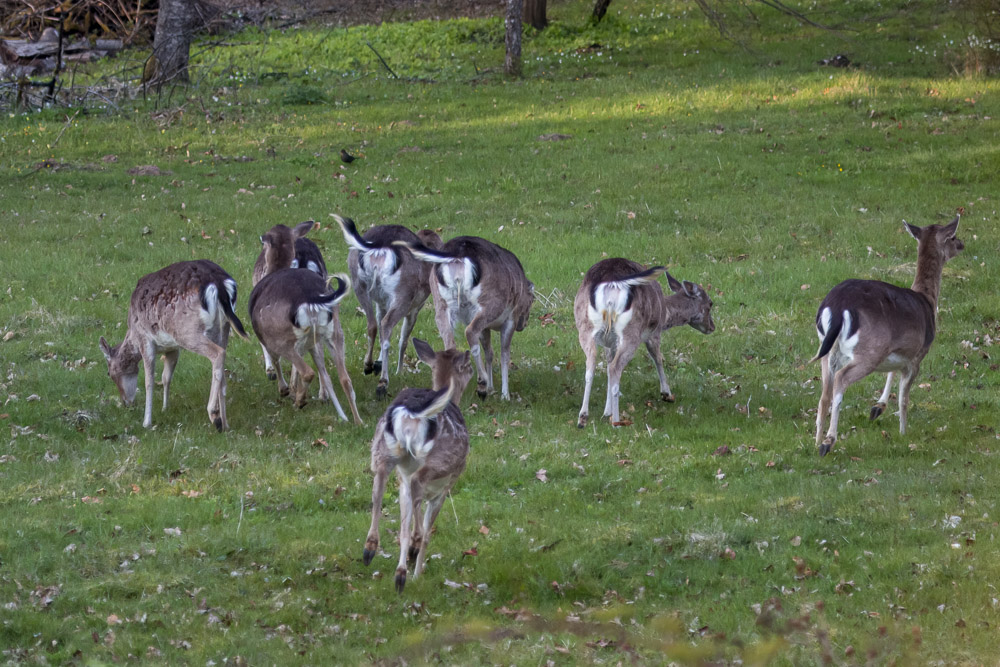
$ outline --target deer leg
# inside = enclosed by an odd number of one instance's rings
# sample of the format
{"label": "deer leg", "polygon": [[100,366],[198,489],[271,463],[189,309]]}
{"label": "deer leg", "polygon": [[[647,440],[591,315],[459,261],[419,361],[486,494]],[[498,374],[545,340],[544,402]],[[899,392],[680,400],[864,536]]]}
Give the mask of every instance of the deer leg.
{"label": "deer leg", "polygon": [[179,356],[179,350],[164,351],[163,358],[164,365],[161,376],[161,383],[163,387],[163,399],[162,410],[166,411],[168,404],[169,392],[169,388],[172,378]]}
{"label": "deer leg", "polygon": [[423,518],[423,524],[422,528],[423,536],[419,551],[416,558],[416,563],[414,569],[414,578],[420,576],[424,570],[430,538],[432,528],[443,505],[447,492],[445,491],[435,498],[429,501]]}
{"label": "deer leg", "polygon": [[839,416],[844,394],[847,388],[873,371],[876,365],[872,363],[859,363],[857,358],[839,370],[833,375],[833,390],[829,428],[820,448],[820,455],[825,456],[830,450],[836,441]]}
{"label": "deer leg", "polygon": [[407,561],[412,533],[413,511],[413,487],[416,483],[412,476],[401,478],[399,494],[400,516],[399,536],[400,540],[400,556],[395,576],[395,586],[398,593],[402,593],[405,587],[407,572]]}
{"label": "deer leg", "polygon": [[383,463],[375,468],[375,473],[372,491],[372,517],[363,552],[363,562],[367,567],[378,552],[379,542],[379,524],[383,499],[390,470],[387,464]]}
{"label": "deer leg", "polygon": [[589,403],[595,370],[596,364],[597,348],[592,332],[586,332],[582,330],[579,333],[579,341],[585,355],[585,384],[582,405],[578,417],[578,428],[585,428],[589,415]]}
{"label": "deer leg", "polygon": [[274,381],[278,378],[278,374],[275,370],[273,359],[271,355],[265,346],[261,344],[264,358],[266,377],[267,375],[268,380]]}
{"label": "deer leg", "polygon": [[899,386],[898,404],[899,408],[899,427],[901,435],[905,435],[907,426],[909,397],[911,387],[916,377],[919,370],[919,363],[912,368],[909,368],[902,372],[900,377]]}
{"label": "deer leg", "polygon": [[[875,420],[882,414],[886,407],[889,397],[894,374],[892,371],[887,374],[887,380],[882,393],[876,404],[872,406],[870,413],[870,420]],[[902,384],[902,379],[900,381]]]}
{"label": "deer leg", "polygon": [[451,349],[455,348],[454,324],[451,314],[448,309],[447,302],[441,297],[437,282],[436,274],[432,272],[430,278],[435,314],[435,322],[443,344],[443,349]]}
{"label": "deer leg", "polygon": [[493,389],[492,383],[491,368],[487,369],[484,364],[482,346],[489,348],[489,360],[492,361],[491,344],[489,338],[489,333],[486,329],[485,319],[480,311],[472,320],[466,328],[465,333],[477,370],[477,394],[481,397],[486,397]]}
{"label": "deer leg", "polygon": [[[344,392],[355,425],[363,425],[356,406],[356,395],[350,378],[346,366],[345,340],[342,328],[338,319],[333,319],[330,336],[324,339],[324,343],[330,351],[338,377],[339,382]],[[346,420],[345,416],[341,413],[342,418]]]}
{"label": "deer leg", "polygon": [[381,335],[380,360],[381,365],[380,376],[376,391],[376,398],[383,399],[387,397],[388,389],[389,361],[389,352],[391,345],[391,339],[392,333],[397,324],[403,319],[405,324],[405,313],[400,309],[393,307],[387,311],[380,324],[380,331]]}
{"label": "deer leg", "polygon": [[141,351],[144,369],[145,401],[143,428],[150,428],[152,425],[152,415],[153,393],[155,382],[155,367],[156,355],[155,350],[151,345],[147,345]]}
{"label": "deer leg", "polygon": [[409,340],[416,323],[421,303],[409,312],[403,319],[401,323],[396,374],[399,374],[403,363],[404,353],[407,348]]}
{"label": "deer leg", "polygon": [[310,350],[317,372],[321,389],[320,393],[321,399],[327,398],[332,402],[338,415],[344,421],[348,420],[334,392],[331,379],[325,365],[325,361],[322,343],[317,343]]}
{"label": "deer leg", "polygon": [[359,304],[365,314],[367,325],[367,347],[364,359],[364,374],[368,375],[376,372],[373,359],[374,347],[378,334],[378,319],[368,291],[368,284],[359,281],[355,291]]}
{"label": "deer leg", "polygon": [[514,329],[514,321],[509,319],[504,322],[500,331],[501,361],[501,399],[510,401],[509,382],[509,371],[511,359],[511,346]]}
{"label": "deer leg", "polygon": [[820,448],[822,442],[826,417],[830,409],[832,400],[833,380],[833,374],[830,369],[829,356],[821,358],[821,395],[817,410],[815,438],[815,445]]}
{"label": "deer leg", "polygon": [[613,425],[620,425],[619,403],[621,394],[620,387],[621,377],[625,367],[634,355],[638,345],[638,340],[630,340],[626,338],[622,340],[614,357],[608,365],[609,388],[608,392],[611,403],[611,420]]}
{"label": "deer leg", "polygon": [[[298,373],[293,382],[294,397],[293,398],[295,406],[301,408],[305,406],[307,402],[307,394],[308,386],[316,374],[309,366],[298,351],[292,348],[287,355],[292,364],[294,371]],[[284,379],[279,375],[279,379],[283,385]],[[281,395],[287,395],[288,390],[286,385],[285,392]]]}
{"label": "deer leg", "polygon": [[[421,510],[423,503],[423,497],[414,494],[412,497],[413,503],[413,524],[412,528],[411,541],[407,552],[408,564],[415,563],[423,544],[425,537],[422,527]],[[417,575],[416,571],[413,575],[415,579]]]}
{"label": "deer leg", "polygon": [[226,351],[223,347],[215,346],[214,356],[207,357],[212,361],[212,381],[209,399],[207,407],[211,423],[221,432],[228,429],[228,425],[225,410],[225,370],[224,370]]}
{"label": "deer leg", "polygon": [[676,400],[671,390],[664,372],[662,352],[661,351],[661,339],[658,334],[655,338],[652,336],[646,341],[645,345],[648,353],[656,368],[659,379],[661,395],[661,399],[671,403]]}

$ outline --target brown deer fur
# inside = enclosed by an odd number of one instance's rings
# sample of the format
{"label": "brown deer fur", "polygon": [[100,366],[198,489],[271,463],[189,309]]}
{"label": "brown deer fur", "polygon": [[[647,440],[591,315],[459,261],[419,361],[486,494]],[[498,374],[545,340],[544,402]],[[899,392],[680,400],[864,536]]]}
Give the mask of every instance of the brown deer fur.
{"label": "brown deer fur", "polygon": [[[687,281],[678,282],[662,267],[647,269],[635,262],[620,258],[610,258],[597,263],[589,269],[575,297],[574,312],[580,343],[586,358],[584,400],[577,420],[580,428],[586,425],[589,414],[589,401],[595,369],[598,348],[604,348],[607,365],[608,385],[604,413],[616,426],[620,421],[619,402],[621,377],[624,369],[635,353],[640,343],[644,343],[658,373],[662,399],[672,402],[674,398],[664,372],[660,345],[662,333],[672,327],[688,324],[700,332],[708,334],[715,330],[711,313],[712,301],[701,286]],[[673,293],[665,297],[657,279],[660,274],[665,274]]]}
{"label": "brown deer fur", "polygon": [[[441,247],[441,239],[432,230],[423,230],[419,235],[400,225],[374,226],[361,235],[352,220],[335,215],[336,221],[340,224],[346,243],[351,249],[348,255],[348,265],[357,298],[366,315],[368,344],[364,360],[364,374],[379,373],[376,396],[383,399],[388,393],[389,359],[390,338],[396,325],[400,324],[396,372],[398,374],[402,365],[403,355],[420,310],[430,294],[431,265],[417,260],[405,249],[392,244],[397,241],[437,248]],[[378,359],[373,358],[376,338],[380,343]]]}
{"label": "brown deer fur", "polygon": [[152,424],[152,406],[156,356],[162,353],[164,361],[162,376],[163,392],[163,410],[167,409],[170,384],[181,349],[187,349],[209,359],[212,364],[212,383],[207,407],[210,420],[219,431],[227,429],[225,359],[231,325],[243,338],[247,337],[243,326],[233,309],[237,293],[235,281],[219,265],[207,260],[198,260],[176,263],[141,278],[132,294],[127,318],[128,330],[124,340],[112,348],[102,335],[99,342],[109,368],[108,373],[118,388],[122,402],[127,406],[133,403],[137,388],[139,360],[143,363],[145,382],[145,406],[143,426],[149,428]]}
{"label": "brown deer fur", "polygon": [[[395,577],[396,590],[401,593],[406,583],[408,560],[415,560],[413,578],[417,577],[423,572],[432,528],[446,496],[465,467],[469,446],[469,436],[459,405],[461,397],[472,375],[469,353],[450,349],[436,354],[426,342],[414,338],[413,343],[419,359],[432,367],[434,389],[403,389],[391,404],[377,424],[371,448],[371,468],[374,474],[372,497],[372,518],[363,553],[364,564],[369,565],[379,548],[379,520],[388,477],[395,468],[400,481],[400,555]],[[421,505],[426,499],[427,507],[421,519]]]}
{"label": "brown deer fur", "polygon": [[[874,372],[888,372],[888,377],[882,394],[870,413],[871,420],[881,415],[887,404],[894,373],[899,373],[898,405],[900,434],[906,432],[910,388],[935,337],[937,304],[944,264],[964,249],[964,244],[956,235],[959,220],[957,216],[950,224],[919,227],[904,222],[905,228],[919,243],[916,275],[910,289],[872,280],[847,280],[833,288],[820,305],[815,322],[821,346],[813,360],[820,359],[822,366],[822,392],[817,411],[815,440],[821,456],[826,455],[836,441],[838,422],[844,391],[851,385]],[[824,438],[823,427],[828,410],[830,414],[829,427]]]}
{"label": "brown deer fur", "polygon": [[526,277],[522,266],[516,256],[508,250],[479,237],[461,236],[450,240],[438,250],[410,243],[405,244],[418,260],[436,264],[430,283],[435,307],[435,320],[446,349],[455,346],[454,328],[457,323],[465,324],[465,336],[476,365],[478,396],[484,397],[493,391],[491,330],[499,331],[501,350],[501,398],[509,401],[509,368],[513,333],[524,329],[534,297],[534,285]]}

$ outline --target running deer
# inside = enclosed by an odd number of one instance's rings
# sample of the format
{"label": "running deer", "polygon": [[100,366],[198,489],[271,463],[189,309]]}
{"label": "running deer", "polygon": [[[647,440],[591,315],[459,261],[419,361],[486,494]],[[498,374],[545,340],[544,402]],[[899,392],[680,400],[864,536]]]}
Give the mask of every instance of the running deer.
{"label": "running deer", "polygon": [[491,330],[499,331],[501,351],[501,399],[510,400],[509,383],[510,352],[513,333],[524,329],[534,297],[534,285],[526,277],[521,264],[515,255],[504,248],[479,237],[461,236],[449,240],[439,251],[420,244],[395,242],[408,248],[417,259],[437,265],[430,286],[434,301],[436,325],[446,349],[455,347],[454,326],[459,322],[467,326],[464,333],[477,369],[477,394],[482,398],[493,392]]}
{"label": "running deer", "polygon": [[[402,225],[373,226],[362,236],[351,219],[333,215],[341,227],[346,242],[349,247],[348,264],[357,298],[366,315],[368,344],[364,362],[364,374],[379,373],[376,396],[383,399],[388,393],[389,359],[390,340],[395,326],[400,323],[396,373],[400,371],[405,350],[420,309],[430,294],[430,264],[415,260],[408,251],[392,244],[398,242],[426,245],[435,248],[441,247],[441,240],[434,231],[426,230],[416,234]],[[380,340],[379,357],[374,360],[374,349],[376,338]]]}
{"label": "running deer", "polygon": [[[590,395],[595,370],[598,347],[605,349],[608,380],[604,417],[610,417],[613,425],[620,424],[619,402],[621,377],[624,369],[634,355],[640,343],[644,343],[658,373],[662,399],[671,403],[675,400],[665,376],[660,346],[662,333],[672,327],[687,324],[704,334],[710,334],[715,328],[711,313],[712,300],[700,285],[685,281],[679,282],[660,265],[647,269],[637,263],[623,258],[610,258],[599,262],[589,269],[575,298],[574,313],[580,343],[586,358],[584,399],[578,418],[578,427],[583,428],[588,420]],[[665,296],[658,282],[660,274],[666,275],[672,294]]]}
{"label": "running deer", "polygon": [[205,357],[212,362],[211,388],[207,408],[211,423],[220,431],[227,430],[225,358],[231,326],[241,337],[248,338],[243,326],[234,311],[237,298],[237,283],[218,265],[207,259],[176,263],[140,278],[131,297],[127,319],[128,329],[124,340],[116,346],[110,346],[102,335],[99,341],[100,347],[108,363],[108,373],[117,386],[122,401],[127,407],[133,404],[137,390],[139,360],[143,363],[145,382],[145,407],[143,427],[151,428],[156,356],[162,353],[164,362],[162,374],[163,396],[163,410],[167,410],[170,384],[181,349],[189,350]]}
{"label": "running deer", "polygon": [[[833,288],[820,305],[816,319],[816,326],[821,345],[811,362],[820,359],[822,371],[822,391],[817,412],[815,441],[821,456],[825,456],[836,442],[838,422],[844,391],[851,385],[874,372],[888,372],[888,377],[882,394],[870,412],[870,419],[877,419],[886,408],[894,374],[899,373],[898,405],[900,433],[905,435],[910,388],[935,337],[937,304],[944,264],[963,250],[964,244],[956,235],[959,219],[957,215],[950,224],[920,227],[904,222],[905,229],[918,242],[916,275],[910,290],[876,280],[846,280]],[[823,425],[828,410],[830,414],[829,428],[823,437]]]}
{"label": "running deer", "polygon": [[[255,262],[252,277],[252,286],[256,287],[260,280],[268,274],[286,268],[298,268],[300,263],[326,280],[327,276],[325,264],[317,246],[303,236],[314,228],[315,222],[311,220],[300,223],[292,229],[282,224],[276,225],[260,237],[262,248]],[[269,380],[276,380],[278,376],[274,364],[266,348],[262,345],[266,374]]]}
{"label": "running deer", "polygon": [[[347,294],[350,288],[350,279],[345,275],[334,275],[339,285],[335,291],[327,292],[328,282],[309,270],[288,268],[269,273],[254,287],[249,300],[249,310],[253,329],[265,350],[277,362],[282,358],[288,359],[293,366],[292,383],[295,405],[300,408],[305,405],[308,385],[318,373],[320,384],[320,400],[329,397],[342,420],[347,418],[334,392],[331,380],[325,366],[324,347],[330,352],[337,370],[340,383],[346,395],[355,424],[362,425],[356,406],[354,390],[346,368],[344,335],[340,324],[337,305]],[[286,396],[290,393],[279,364],[275,363],[279,384],[279,395]],[[303,359],[305,351],[310,353],[316,367],[316,374]]]}
{"label": "running deer", "polygon": [[[458,403],[472,375],[469,353],[450,349],[435,353],[429,344],[419,339],[412,340],[419,359],[431,367],[434,389],[404,389],[389,406],[377,425],[371,448],[371,467],[374,477],[372,496],[372,520],[363,551],[363,563],[369,565],[379,549],[379,521],[388,478],[394,468],[400,480],[399,500],[401,521],[399,526],[400,555],[395,576],[396,591],[402,593],[406,582],[408,561],[415,561],[412,577],[417,578],[423,572],[432,528],[445,498],[464,469],[469,448],[469,435]],[[426,499],[427,507],[421,519],[421,505]]]}

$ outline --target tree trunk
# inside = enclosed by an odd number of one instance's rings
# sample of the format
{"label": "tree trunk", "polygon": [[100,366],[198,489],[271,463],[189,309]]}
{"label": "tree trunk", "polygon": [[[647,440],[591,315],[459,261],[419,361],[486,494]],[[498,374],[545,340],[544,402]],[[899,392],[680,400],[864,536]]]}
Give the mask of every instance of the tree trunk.
{"label": "tree trunk", "polygon": [[592,17],[592,22],[596,24],[600,22],[605,15],[611,0],[596,0],[593,10]]}
{"label": "tree trunk", "polygon": [[547,27],[548,23],[546,11],[547,0],[525,0],[524,7],[525,21],[538,30],[542,30]]}
{"label": "tree trunk", "polygon": [[521,54],[522,50],[522,24],[523,0],[507,0],[505,23],[505,33],[506,53],[504,69],[506,75],[516,77],[520,77],[522,70]]}
{"label": "tree trunk", "polygon": [[160,0],[154,37],[153,52],[144,79],[156,86],[172,81],[183,83],[189,81],[188,67],[190,46],[194,30],[202,23],[201,0]]}

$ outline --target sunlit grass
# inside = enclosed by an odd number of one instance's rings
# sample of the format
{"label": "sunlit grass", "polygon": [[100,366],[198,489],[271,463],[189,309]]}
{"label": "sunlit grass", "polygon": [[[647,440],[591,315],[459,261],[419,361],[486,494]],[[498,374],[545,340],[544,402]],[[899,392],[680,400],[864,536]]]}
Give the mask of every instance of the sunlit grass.
{"label": "sunlit grass", "polygon": [[[841,10],[869,31],[851,42],[765,15],[751,53],[721,42],[688,6],[617,2],[605,23],[587,27],[588,4],[557,4],[548,31],[526,34],[526,79],[507,81],[500,74],[502,24],[497,19],[240,33],[225,40],[241,46],[196,48],[195,85],[107,116],[51,110],[0,117],[0,365],[0,426],[8,437],[0,456],[0,635],[8,660],[139,660],[222,664],[239,656],[252,663],[432,660],[451,664],[625,661],[634,646],[640,661],[770,658],[782,665],[820,662],[825,632],[833,660],[977,662],[992,660],[997,569],[989,556],[994,517],[997,380],[992,350],[1000,325],[991,307],[998,230],[991,176],[996,170],[997,85],[992,79],[952,78],[939,54],[941,27],[920,28],[911,8],[853,2]],[[346,249],[331,212],[369,224],[397,224],[489,238],[518,253],[538,294],[530,322],[513,344],[512,402],[465,397],[471,440],[469,466],[438,519],[426,575],[397,596],[392,585],[398,524],[395,488],[387,490],[382,555],[366,570],[359,558],[369,519],[368,443],[383,406],[361,368],[365,326],[350,296],[342,308],[351,373],[365,427],[346,426],[326,404],[294,410],[264,377],[257,343],[233,339],[228,354],[230,433],[215,435],[204,416],[210,371],[204,359],[182,353],[166,413],[155,390],[154,430],[141,429],[141,408],[122,409],[97,347],[97,337],[123,338],[128,298],[139,276],[181,259],[211,257],[237,278],[243,319],[260,234],[273,224],[315,219],[323,226],[311,233],[332,267],[345,266]],[[911,283],[916,251],[900,220],[922,225],[949,219],[960,206],[966,250],[945,269],[937,340],[922,367],[905,438],[891,413],[869,423],[867,402],[882,386],[874,376],[847,392],[838,449],[821,461],[812,442],[820,369],[805,364],[816,351],[815,308],[828,289],[848,276]],[[667,374],[679,402],[661,403],[652,366],[640,352],[625,371],[622,404],[633,426],[574,428],[584,379],[571,304],[583,272],[606,254],[667,265],[674,276],[705,284],[716,303],[716,333],[672,330],[662,338]],[[426,385],[427,370],[407,365],[393,387]],[[814,62],[845,51],[862,66],[840,71]],[[423,312],[414,335],[437,342],[431,315]],[[391,79],[364,42],[369,40],[403,79]],[[122,70],[138,54],[126,54],[100,71]],[[606,388],[599,372],[591,404],[599,406]],[[157,165],[160,176],[129,173],[141,165]],[[339,161],[341,147],[361,157],[350,166]]]}

